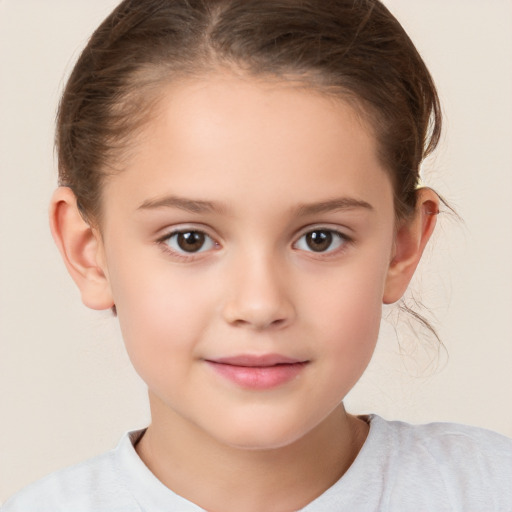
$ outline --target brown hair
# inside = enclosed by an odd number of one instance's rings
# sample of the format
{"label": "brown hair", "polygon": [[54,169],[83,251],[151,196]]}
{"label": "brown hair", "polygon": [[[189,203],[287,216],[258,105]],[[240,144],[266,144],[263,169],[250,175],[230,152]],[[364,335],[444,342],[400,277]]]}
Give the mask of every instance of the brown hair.
{"label": "brown hair", "polygon": [[101,215],[101,185],[107,175],[114,172],[129,140],[148,118],[163,84],[187,76],[206,73],[226,67],[250,75],[298,80],[310,86],[355,102],[368,118],[378,143],[379,155],[394,184],[396,215],[403,218],[414,209],[421,160],[435,148],[440,136],[441,118],[438,96],[429,72],[413,44],[399,23],[379,0],[125,0],[111,13],[94,33],[82,53],[67,83],[59,108],[56,138],[58,152],[60,184],[72,188],[84,217],[90,222],[99,222]]}

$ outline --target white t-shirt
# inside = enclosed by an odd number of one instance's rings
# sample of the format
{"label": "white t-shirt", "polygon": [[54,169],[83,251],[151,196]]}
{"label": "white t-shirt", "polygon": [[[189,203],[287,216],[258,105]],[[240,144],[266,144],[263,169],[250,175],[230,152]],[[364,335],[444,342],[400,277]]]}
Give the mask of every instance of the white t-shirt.
{"label": "white t-shirt", "polygon": [[[416,426],[401,422],[389,422],[375,415],[365,417],[370,424],[369,435],[355,461],[338,482],[304,508],[300,512],[410,512],[512,512],[512,440],[487,430],[448,423],[438,423]],[[134,444],[144,431],[135,431],[125,435],[114,450],[73,467],[59,471],[31,485],[13,497],[1,508],[1,512],[197,512],[204,510],[176,494],[162,484],[144,464],[135,451]]]}

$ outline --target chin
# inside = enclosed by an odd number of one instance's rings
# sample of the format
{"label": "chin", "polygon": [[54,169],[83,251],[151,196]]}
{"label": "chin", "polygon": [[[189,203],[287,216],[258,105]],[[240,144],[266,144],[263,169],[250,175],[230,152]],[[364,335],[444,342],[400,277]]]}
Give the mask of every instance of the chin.
{"label": "chin", "polygon": [[307,431],[298,429],[296,424],[293,429],[283,425],[277,425],[272,422],[268,422],[263,426],[260,421],[252,425],[236,425],[234,428],[222,430],[222,436],[217,437],[219,440],[230,447],[237,449],[253,451],[260,451],[280,449],[291,445],[306,435]]}

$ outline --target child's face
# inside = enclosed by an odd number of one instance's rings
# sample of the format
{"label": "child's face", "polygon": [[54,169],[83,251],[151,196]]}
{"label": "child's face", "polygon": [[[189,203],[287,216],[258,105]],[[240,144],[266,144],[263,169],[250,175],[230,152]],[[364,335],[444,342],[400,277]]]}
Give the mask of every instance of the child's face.
{"label": "child's face", "polygon": [[[283,83],[259,82],[226,76],[169,87],[156,115],[136,142],[122,172],[108,180],[104,190],[103,261],[129,355],[135,367],[150,389],[154,419],[177,421],[231,446],[266,448],[282,446],[299,439],[329,416],[362,374],[369,361],[377,338],[389,264],[392,257],[394,236],[393,190],[389,178],[377,159],[374,138],[349,106]],[[290,363],[271,368],[275,362]]]}

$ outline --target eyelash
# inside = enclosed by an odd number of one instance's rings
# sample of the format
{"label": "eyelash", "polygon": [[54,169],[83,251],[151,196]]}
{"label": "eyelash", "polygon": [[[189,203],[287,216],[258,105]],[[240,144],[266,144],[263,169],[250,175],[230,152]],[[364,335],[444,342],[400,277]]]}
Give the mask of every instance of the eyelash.
{"label": "eyelash", "polygon": [[319,226],[317,227],[310,228],[299,237],[293,245],[296,246],[301,240],[314,233],[319,233],[328,234],[331,238],[329,245],[329,247],[334,243],[339,243],[338,247],[325,251],[303,250],[313,255],[317,255],[321,257],[326,258],[338,255],[348,248],[346,247],[352,243],[353,243],[353,239],[342,232],[336,229]]}
{"label": "eyelash", "polygon": [[202,245],[199,251],[189,253],[185,252],[181,252],[178,250],[174,249],[169,246],[169,242],[172,238],[181,234],[187,234],[193,233],[203,235],[205,239],[209,239],[213,245],[218,247],[219,245],[215,240],[204,231],[200,229],[186,228],[184,229],[178,229],[173,231],[169,233],[157,240],[157,243],[162,246],[163,250],[171,254],[175,258],[179,259],[183,261],[189,261],[193,259],[197,258],[197,255],[207,251],[202,249]]}
{"label": "eyelash", "polygon": [[[219,247],[219,244],[203,230],[190,228],[191,229],[178,229],[173,231],[158,239],[157,242],[163,249],[174,257],[184,261],[190,261],[197,258],[197,255],[210,250],[214,247]],[[345,234],[335,229],[318,226],[309,229],[301,235],[293,245],[295,246],[304,238],[314,233],[326,233],[333,237],[329,246],[336,241],[340,244],[335,250],[319,251],[301,249],[314,255],[320,255],[325,258],[336,255],[346,250],[347,246],[353,243],[353,239]],[[174,237],[184,234],[189,234],[194,233],[205,237],[205,239],[209,239],[213,247],[204,250],[202,244],[198,251],[187,253],[174,249],[169,246],[169,241]]]}

